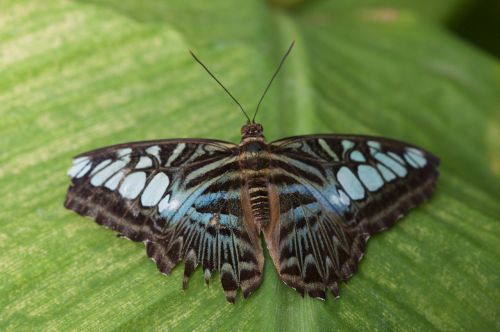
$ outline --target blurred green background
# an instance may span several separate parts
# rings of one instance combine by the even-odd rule
[[[184,331],[231,330],[335,331],[342,330],[444,330],[491,331],[500,329],[500,42],[498,1],[434,0],[359,0],[187,1],[119,0],[67,1],[1,0],[0,11],[0,331],[41,330],[175,330]],[[227,304],[218,281],[206,287],[199,269],[194,275],[187,291],[181,291],[182,265],[169,277],[162,276],[147,258],[142,244],[116,239],[113,233],[62,207],[68,180],[65,173],[74,155],[90,149],[126,141],[178,137],[207,137],[237,142],[244,119],[233,103],[186,52],[191,48],[251,111],[284,51],[293,38],[297,45],[266,98],[259,117],[269,141],[291,135],[325,132],[382,135],[411,142],[432,151],[442,159],[440,182],[434,198],[396,224],[391,230],[372,238],[355,277],[341,287],[341,299],[328,298],[326,302],[301,297],[280,282],[267,255],[263,285],[246,301],[239,296],[235,305]]]

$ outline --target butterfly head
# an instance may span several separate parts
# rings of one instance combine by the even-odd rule
[[[241,129],[242,140],[243,139],[253,137],[257,137],[262,138],[264,137],[263,132],[263,128],[261,124],[252,122],[247,122]]]

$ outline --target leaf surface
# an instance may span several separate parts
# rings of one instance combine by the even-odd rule
[[[0,268],[0,330],[214,330],[295,330],[304,331],[388,329],[407,330],[499,330],[500,302],[500,204],[500,69],[498,61],[462,41],[431,20],[422,18],[425,13],[398,1],[390,8],[375,1],[365,6],[332,1],[305,1],[286,10],[258,1],[232,3],[221,0],[207,2],[106,0],[78,2],[54,0],[44,2],[11,0],[0,3]],[[430,202],[413,211],[390,230],[371,239],[358,273],[340,289],[342,297],[324,302],[300,296],[280,282],[267,254],[262,287],[246,301],[240,295],[235,306],[227,304],[217,280],[206,288],[200,269],[193,275],[187,291],[181,291],[182,267],[176,268],[171,276],[164,278],[146,256],[142,244],[116,239],[112,233],[62,207],[68,181],[65,174],[72,156],[97,147],[135,140],[181,137],[202,137],[238,141],[243,118],[233,103],[190,57],[187,51],[191,47],[251,112],[287,45],[294,39],[298,43],[267,97],[258,117],[269,140],[294,135],[316,133],[357,133],[381,135],[411,142],[432,151],[442,159],[441,176],[436,194]],[[453,6],[448,1],[442,12]]]

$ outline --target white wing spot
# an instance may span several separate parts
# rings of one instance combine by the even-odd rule
[[[350,155],[350,159],[353,161],[362,162],[366,162],[366,160],[364,156],[360,151],[356,150],[353,150]]]
[[[395,153],[393,152],[388,152],[388,155],[394,159],[396,160],[403,165],[405,164],[405,163],[401,157]]]
[[[414,160],[410,154],[411,153],[407,153],[409,152],[405,153],[404,157],[408,164],[409,164],[414,168],[418,168],[420,167],[418,163]]]
[[[407,152],[407,153],[414,161],[418,166],[422,168],[423,167],[427,164],[427,161],[422,151],[419,150],[415,148],[413,148],[409,147],[411,148],[406,148]],[[405,158],[406,160],[406,155]]]
[[[348,150],[352,148],[355,144],[352,141],[348,140],[342,140],[341,142],[343,149],[344,153]]]
[[[141,156],[138,162],[135,167],[136,169],[140,169],[147,168],[152,166],[152,161],[149,157],[143,156]]]
[[[124,180],[120,187],[119,192],[124,198],[132,199],[136,198],[143,189],[145,185],[146,181],[146,174],[143,172],[135,172],[128,175]]]
[[[348,205],[350,204],[350,200],[348,196],[343,192],[345,191],[339,190],[339,194],[340,196],[339,198],[341,203],[345,204],[343,205]]]
[[[379,174],[377,170],[371,166],[367,165],[360,165],[358,168],[358,176],[369,191],[373,192],[377,190],[381,187],[383,186],[384,182],[382,178]]]
[[[159,202],[158,209],[160,214],[164,211],[168,209],[170,202],[170,195],[168,194]]]
[[[356,200],[364,198],[365,193],[364,192],[364,188],[360,182],[350,169],[343,165],[337,173],[337,177],[339,182],[350,197],[352,199]]]
[[[375,149],[380,150],[381,148],[381,147],[380,143],[376,141],[371,140],[367,142],[367,144],[369,147],[373,147]]]
[[[379,152],[381,148],[381,144],[379,142],[375,141],[368,141],[367,144],[369,147],[370,152],[372,156],[376,156],[374,155]]]
[[[336,192],[331,194],[330,197],[330,202],[334,205],[341,207],[344,207],[349,205],[350,204],[350,200],[343,190],[336,190]]]
[[[145,150],[146,152],[147,153],[154,156],[158,161],[160,164],[161,160],[160,157],[160,153],[161,149],[160,146],[156,145],[150,147]]]
[[[87,166],[90,161],[88,157],[81,157],[74,160],[71,168],[68,170],[67,175],[71,177],[75,177],[78,174]]]
[[[340,200],[338,195],[334,194],[330,195],[330,202],[335,205],[338,206],[340,206],[341,205]]]
[[[169,180],[168,176],[164,173],[160,172],[160,173],[156,174],[146,187],[141,197],[141,204],[147,207],[156,205],[161,199],[167,189],[169,184]]]
[[[87,156],[82,156],[84,157],[79,157],[74,159],[72,163],[74,165],[87,161],[88,161],[91,159]]]
[[[407,172],[406,168],[390,157],[383,153],[379,152],[374,155],[374,158],[389,168],[400,177],[404,177],[407,173]]]
[[[101,169],[105,167],[111,163],[111,159],[106,159],[100,163],[92,170],[91,175],[94,174],[95,174],[101,170]]]
[[[125,162],[121,160],[117,160],[94,175],[93,176],[90,182],[94,186],[99,186],[103,184],[107,179],[121,169],[126,166]]]
[[[76,178],[80,178],[87,174],[90,169],[91,169],[92,164],[90,161],[76,176]]]
[[[131,148],[123,148],[118,150],[117,149],[117,153],[118,157],[123,157],[127,155],[131,154],[132,150]]]
[[[379,163],[378,165],[377,163],[377,167],[382,174],[382,175],[386,182],[387,181],[391,181],[396,178],[396,175],[383,165]]]
[[[124,175],[124,174],[123,170],[122,170],[118,172],[113,176],[105,183],[105,187],[106,187],[111,190],[116,190],[116,189],[118,186]]]

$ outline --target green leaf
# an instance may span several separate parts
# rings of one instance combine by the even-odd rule
[[[0,330],[301,330],[500,330],[500,225],[500,63],[457,38],[402,1],[350,5],[345,1],[300,1],[291,7],[257,1],[230,2],[221,0],[207,2],[106,0],[89,2],[9,0],[0,3],[0,268]],[[259,117],[269,140],[291,135],[325,132],[375,134],[405,140],[429,149],[442,159],[441,176],[435,196],[426,204],[414,210],[391,229],[371,239],[358,272],[349,283],[341,286],[341,299],[322,302],[307,297],[303,299],[279,280],[267,254],[263,285],[246,301],[239,296],[235,305],[228,304],[216,279],[206,288],[200,270],[195,273],[186,292],[181,290],[182,266],[165,278],[146,257],[142,244],[116,239],[112,232],[62,207],[68,180],[65,174],[73,155],[97,147],[126,141],[172,137],[205,137],[237,141],[244,119],[232,102],[186,52],[191,47],[251,112],[285,49],[294,38],[297,45],[265,101]],[[447,1],[442,13],[453,6]]]

